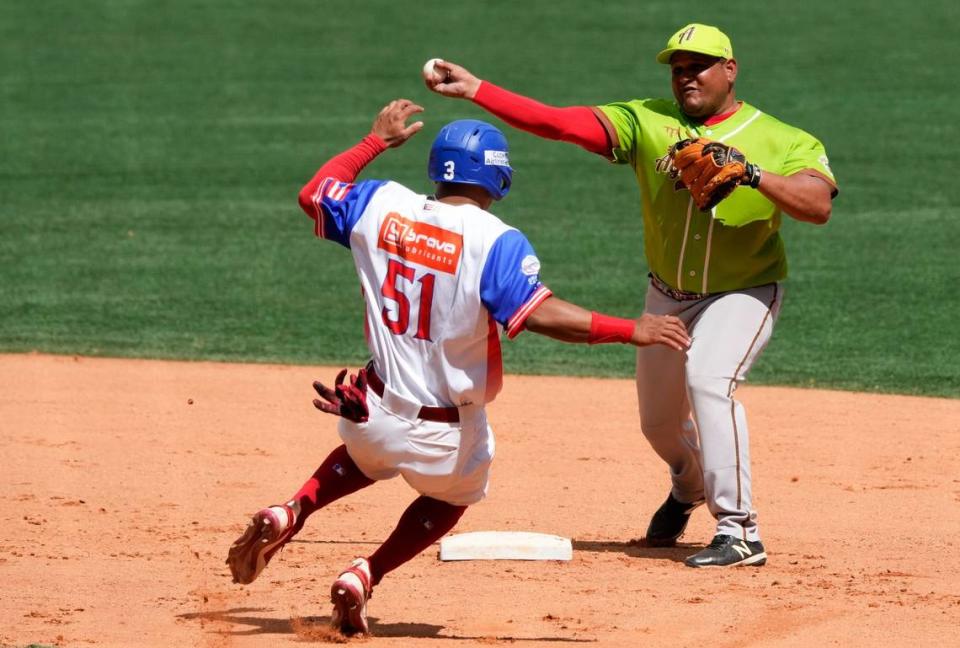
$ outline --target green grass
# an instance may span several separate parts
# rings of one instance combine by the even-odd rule
[[[657,2],[446,3],[434,2],[151,2],[130,0],[69,2],[11,0],[0,5],[0,224],[0,350],[148,357],[357,364],[365,357],[357,285],[348,253],[316,239],[296,204],[297,190],[324,160],[362,137],[383,102],[404,95],[426,106],[424,134],[373,163],[366,177],[389,177],[426,191],[425,158],[433,134],[450,118],[485,116],[470,104],[431,96],[419,82],[419,67],[430,56],[448,57],[509,88],[561,105],[669,94],[666,70],[651,60],[671,31],[691,19],[720,24],[731,34],[741,67],[738,95],[777,117],[811,131],[825,142],[842,191],[825,229],[792,222],[784,227],[792,267],[784,310],[772,342],[750,377],[756,382],[960,397],[960,336],[956,335],[960,196],[948,173],[956,166],[958,94],[947,70],[960,51],[947,27],[957,19],[954,2],[805,2],[803,12],[786,3],[728,5]],[[514,191],[495,211],[526,232],[543,260],[545,281],[564,298],[625,316],[639,311],[645,289],[637,189],[628,169],[613,167],[579,149],[508,130],[516,170]],[[504,347],[508,372],[627,375],[633,363],[629,348],[577,348],[526,334]]]

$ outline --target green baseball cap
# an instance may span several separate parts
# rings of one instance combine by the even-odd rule
[[[666,48],[657,55],[656,60],[660,63],[669,64],[671,55],[678,51],[687,51],[726,59],[733,58],[732,44],[728,36],[716,27],[697,23],[693,23],[685,26],[672,35],[667,42]]]

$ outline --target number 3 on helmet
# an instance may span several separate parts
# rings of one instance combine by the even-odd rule
[[[431,148],[428,166],[428,176],[432,181],[477,185],[482,187],[496,200],[500,200],[508,193],[512,180],[512,169],[509,164],[507,139],[497,128],[485,122],[477,120],[458,120],[448,124],[440,130]]]

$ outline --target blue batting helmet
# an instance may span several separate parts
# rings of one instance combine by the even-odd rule
[[[509,164],[507,139],[499,130],[490,124],[477,120],[458,120],[448,124],[440,130],[431,148],[428,166],[428,175],[432,181],[477,185],[482,187],[496,200],[500,200],[508,193],[512,179],[512,169]]]

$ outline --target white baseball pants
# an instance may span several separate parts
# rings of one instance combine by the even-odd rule
[[[490,466],[495,452],[494,438],[483,407],[467,406],[459,408],[460,422],[451,424],[414,418],[420,404],[405,402],[387,386],[384,398],[380,398],[371,388],[367,392],[369,419],[367,423],[359,424],[341,418],[338,430],[350,456],[364,474],[371,479],[382,480],[401,475],[408,484],[419,493],[456,506],[472,505],[483,499],[487,492]]]

